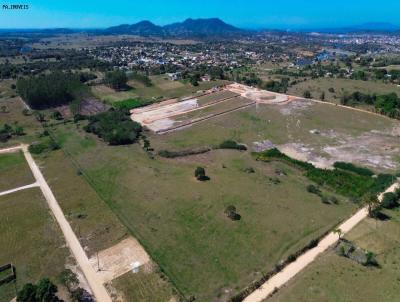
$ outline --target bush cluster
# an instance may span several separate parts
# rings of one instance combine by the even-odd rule
[[[137,141],[141,135],[142,129],[141,125],[139,123],[132,121],[129,115],[129,112],[122,110],[111,110],[106,112],[100,113],[89,117],[89,121],[88,125],[84,128],[87,132],[95,134],[111,145],[120,145],[131,144]]]
[[[316,167],[309,163],[293,159],[280,152],[278,149],[274,148],[261,153],[258,156],[258,160],[262,160],[266,161],[271,160],[282,160],[304,171],[304,175],[309,179],[321,187],[325,186],[330,188],[339,194],[354,198],[359,198],[368,193],[377,193],[382,191],[393,183],[394,177],[389,174],[380,174],[376,177],[368,176],[366,170],[352,165],[346,165],[340,164],[340,169],[336,168],[332,170],[316,168]]]
[[[227,140],[223,142],[217,147],[220,149],[234,149],[243,151],[247,150],[247,147],[245,145],[237,143],[236,141],[231,140]]]

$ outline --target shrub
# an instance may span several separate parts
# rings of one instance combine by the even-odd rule
[[[374,174],[374,172],[369,169],[361,167],[358,167],[350,163],[340,162],[335,162],[334,165],[335,168],[350,171],[360,175],[367,176],[373,176]]]
[[[227,140],[223,142],[218,146],[218,148],[223,149],[234,149],[243,151],[247,150],[247,148],[246,146],[242,144],[238,144],[238,143],[232,140]]]
[[[231,205],[228,205],[224,212],[227,216],[229,218],[234,221],[237,221],[241,219],[241,215],[237,213],[237,210],[235,206]]]
[[[138,99],[129,98],[129,99],[124,100],[116,102],[113,104],[115,108],[123,110],[130,110],[135,108],[142,107],[148,105],[152,103],[151,101],[142,101]]]
[[[306,188],[308,192],[313,194],[320,195],[321,193],[320,189],[315,186],[311,184],[306,187]]]
[[[202,148],[192,149],[182,150],[178,151],[160,150],[158,153],[159,156],[167,158],[174,158],[187,156],[199,154],[202,154],[210,151],[210,148],[208,147],[200,147]]]
[[[38,143],[40,144],[33,144],[28,147],[29,152],[31,152],[33,154],[40,154],[44,152],[48,147],[47,145],[43,143]]]
[[[367,193],[374,193],[376,194],[385,190],[388,186],[392,184],[395,178],[389,174],[380,174],[376,177],[367,176],[354,173],[347,170],[339,169],[336,168],[332,170],[316,168],[316,167],[309,163],[297,160],[289,157],[279,151],[279,150],[275,148],[258,154],[257,160],[267,161],[274,160],[281,160],[303,171],[305,176],[310,180],[321,186],[329,187],[337,193],[353,198],[357,199],[363,196]]]
[[[397,194],[390,192],[383,194],[383,199],[381,203],[381,206],[384,208],[388,209],[392,209],[398,206],[399,206],[398,200],[398,196],[395,195]]]

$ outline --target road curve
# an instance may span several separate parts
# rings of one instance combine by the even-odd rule
[[[338,235],[333,232],[331,232],[321,240],[317,246],[300,256],[293,262],[285,267],[283,270],[272,277],[259,288],[243,300],[245,302],[261,302],[274,292],[277,289],[281,287],[296,275],[308,265],[315,260],[317,256],[324,252],[338,241]],[[368,210],[366,206],[357,212],[351,217],[339,226],[343,234],[347,233],[352,229],[360,222],[368,216]],[[381,201],[384,193],[393,192],[400,186],[399,182],[396,182],[385,191],[378,196],[379,200]]]
[[[90,263],[88,258],[79,241],[65,217],[61,209],[51,190],[34,160],[28,150],[28,146],[23,145],[19,148],[22,149],[25,157],[37,182],[38,183],[45,198],[63,233],[66,241],[76,260],[86,278],[94,296],[98,302],[113,302],[105,287],[96,274],[96,273]]]

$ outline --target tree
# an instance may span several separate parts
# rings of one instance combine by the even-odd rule
[[[108,72],[106,73],[105,78],[105,82],[109,85],[116,90],[119,90],[124,89],[127,87],[127,83],[128,79],[126,74],[124,71],[118,70],[114,70],[116,71]]]
[[[364,199],[364,203],[367,204],[368,209],[368,213],[369,217],[374,218],[376,217],[380,209],[380,204],[378,199],[376,195],[372,193],[369,193],[365,195],[363,199]]]
[[[309,99],[313,96],[311,96],[311,92],[309,90],[305,90],[307,91],[304,91],[303,96],[305,98]]]
[[[17,295],[17,302],[58,302],[60,301],[56,295],[57,291],[58,291],[56,285],[53,284],[48,278],[44,278],[39,281],[36,286],[30,283],[24,285],[22,289]]]
[[[69,269],[64,269],[59,276],[59,280],[61,284],[62,284],[67,288],[69,292],[72,292],[75,287],[78,286],[79,282],[78,278],[77,278],[76,274]]]
[[[229,218],[232,220],[236,221],[241,219],[241,215],[237,213],[237,210],[235,206],[231,205],[228,205],[224,212],[227,216]]]
[[[23,286],[23,288],[19,292],[17,296],[17,302],[36,302],[36,286],[30,283],[28,283]]]
[[[209,180],[209,177],[207,176],[206,175],[205,169],[202,167],[198,167],[195,169],[195,173],[194,173],[197,180],[202,181]]]
[[[36,293],[36,297],[37,301],[44,302],[54,302],[59,301],[58,297],[56,296],[57,290],[58,292],[56,285],[53,284],[48,278],[44,278],[39,281],[37,285]]]
[[[398,206],[398,195],[397,197],[396,193],[388,192],[383,195],[383,199],[381,204],[383,208],[390,209],[392,209]]]
[[[320,97],[321,101],[325,101],[325,92],[322,92]]]
[[[338,235],[338,239],[340,242],[341,238],[341,237],[343,234],[342,230],[340,228],[336,228],[333,232],[333,233]]]

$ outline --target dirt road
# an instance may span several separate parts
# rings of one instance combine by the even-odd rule
[[[28,146],[23,145],[19,148],[22,149],[25,157],[38,184],[46,200],[64,235],[66,241],[76,260],[85,276],[94,295],[97,301],[98,302],[110,302],[112,301],[104,286],[91,265],[88,258],[79,241],[65,217],[61,209],[51,190],[34,160],[28,150]]]
[[[0,196],[2,196],[13,193],[18,191],[27,189],[35,187],[38,187],[39,185],[36,181],[35,183],[28,185],[23,186],[9,190],[1,192],[0,191]]]
[[[287,266],[280,272],[267,281],[258,289],[244,299],[244,302],[260,302],[264,300],[278,288],[282,287],[286,283],[295,276],[308,265],[315,260],[317,256],[324,252],[338,241],[338,235],[332,232],[322,239],[316,247],[308,251],[304,254],[297,258],[297,260]],[[368,211],[367,207],[364,207],[346,221],[339,226],[343,234],[347,233],[352,229],[360,222],[368,216]],[[395,191],[397,187],[400,187],[400,183],[398,182],[390,187],[383,193],[378,196],[379,200],[381,201],[384,193]]]

